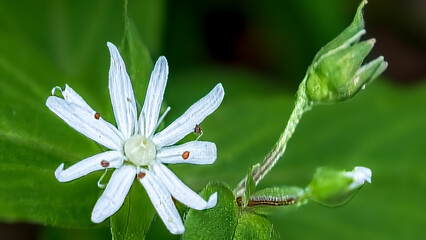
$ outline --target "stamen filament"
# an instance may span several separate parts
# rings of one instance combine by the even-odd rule
[[[157,124],[151,134],[149,138],[151,139],[153,136],[155,132],[161,123],[164,119],[167,114],[170,110],[172,108],[168,107],[167,108],[163,113],[159,119],[158,118]]]

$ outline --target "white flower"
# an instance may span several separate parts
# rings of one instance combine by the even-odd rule
[[[353,171],[349,172],[346,172],[346,176],[349,177],[353,179],[353,181],[348,187],[349,190],[355,189],[363,185],[366,181],[370,183],[371,183],[372,171],[368,168],[360,166],[356,166]]]
[[[54,173],[59,182],[68,182],[98,170],[109,168],[116,168],[105,190],[94,207],[91,218],[93,222],[100,223],[115,213],[122,205],[135,177],[139,180],[146,190],[158,214],[172,234],[180,234],[184,233],[184,226],[171,196],[189,207],[199,210],[207,209],[215,206],[217,202],[217,193],[212,194],[207,202],[180,181],[164,164],[188,163],[195,164],[211,164],[215,161],[217,156],[215,144],[210,142],[194,141],[180,145],[171,146],[193,131],[194,127],[199,124],[210,114],[218,108],[224,96],[224,91],[221,84],[217,84],[211,92],[194,104],[180,117],[159,133],[155,133],[156,129],[170,108],[169,107],[159,119],[160,110],[167,81],[168,71],[168,65],[165,57],[160,57],[156,63],[150,79],[143,107],[138,121],[136,103],[131,83],[124,62],[117,49],[112,43],[107,43],[111,56],[111,65],[109,73],[109,87],[113,109],[118,128],[107,122],[97,113],[73,90],[68,86],[62,91],[63,99],[51,95],[46,102],[47,107],[73,128],[89,138],[104,146],[110,150],[85,159],[64,170],[64,163],[60,165]],[[52,90],[53,94],[57,87]]]

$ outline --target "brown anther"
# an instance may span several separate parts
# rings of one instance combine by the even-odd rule
[[[99,120],[101,116],[101,114],[97,112],[94,114],[94,118],[97,120]]]
[[[138,179],[141,179],[145,177],[146,175],[147,174],[143,172],[139,172],[137,176]]]
[[[194,129],[194,133],[199,134],[201,134],[202,130],[200,125],[198,124],[197,123]]]
[[[130,98],[125,99],[127,100],[127,102],[131,103],[132,102]]]
[[[238,206],[242,206],[242,197],[237,197],[236,200]]]
[[[104,160],[102,160],[100,164],[102,165],[100,166],[107,168],[105,167],[109,167],[110,163],[108,161]]]
[[[190,154],[190,152],[189,151],[185,151],[184,153],[183,151],[182,157],[184,160],[188,159]]]

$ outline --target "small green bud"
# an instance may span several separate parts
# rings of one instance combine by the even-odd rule
[[[353,97],[356,93],[365,88],[366,85],[380,75],[386,69],[387,65],[382,56],[365,65],[361,66],[364,60],[374,46],[375,39],[371,39],[364,41],[360,41],[361,36],[365,34],[362,12],[363,7],[367,2],[363,1],[360,5],[353,21],[350,26],[320,50],[315,57],[313,62],[308,69],[306,79],[306,94],[309,99],[315,103],[332,103],[346,100]]]
[[[318,202],[327,206],[338,206],[343,204],[350,200],[358,191],[363,186],[366,181],[371,183],[371,171],[369,168],[361,167],[355,167],[353,171],[343,171],[322,167],[317,170],[312,181],[306,190],[309,192],[310,198]]]

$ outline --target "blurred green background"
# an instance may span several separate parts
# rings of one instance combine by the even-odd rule
[[[249,167],[263,158],[278,138],[292,110],[295,91],[316,52],[350,23],[359,1],[324,0],[204,1],[129,0],[128,10],[154,60],[163,54],[169,60],[170,72],[165,97],[172,110],[165,119],[168,124],[219,82],[223,83],[226,95],[221,107],[203,122],[203,140],[216,142],[218,149],[218,159],[213,166],[171,166],[172,170],[194,190],[201,190],[209,180],[216,179],[224,181],[233,187],[241,180]],[[109,121],[113,120],[107,84],[108,80],[109,58],[106,41],[119,45],[124,31],[123,2],[110,0],[100,1],[14,1],[0,0],[0,221],[0,239],[109,239],[111,234],[105,224],[98,225],[90,224],[90,213],[99,193],[96,183],[102,173],[95,173],[71,183],[59,184],[52,174],[61,162],[72,163],[99,151],[99,147],[67,126],[44,106],[52,87],[68,84]],[[312,203],[297,209],[282,207],[270,216],[282,239],[425,239],[426,187],[426,2],[421,0],[371,0],[365,9],[367,36],[378,39],[370,59],[384,55],[390,66],[383,76],[349,102],[316,107],[305,115],[289,143],[287,152],[274,169],[261,183],[259,187],[278,185],[307,186],[317,166],[330,165],[349,170],[358,165],[370,167],[373,171],[372,184],[366,185],[348,205],[331,209]],[[77,202],[82,206],[65,213],[88,216],[84,223],[68,222],[58,217],[33,217],[45,210]],[[162,222],[155,219],[147,239],[179,238],[168,233]],[[44,196],[52,199],[46,206],[32,205],[31,201],[15,199],[36,199]],[[78,195],[71,194],[80,186],[88,186]],[[42,226],[47,221],[58,227]],[[72,229],[60,228],[72,224]]]

